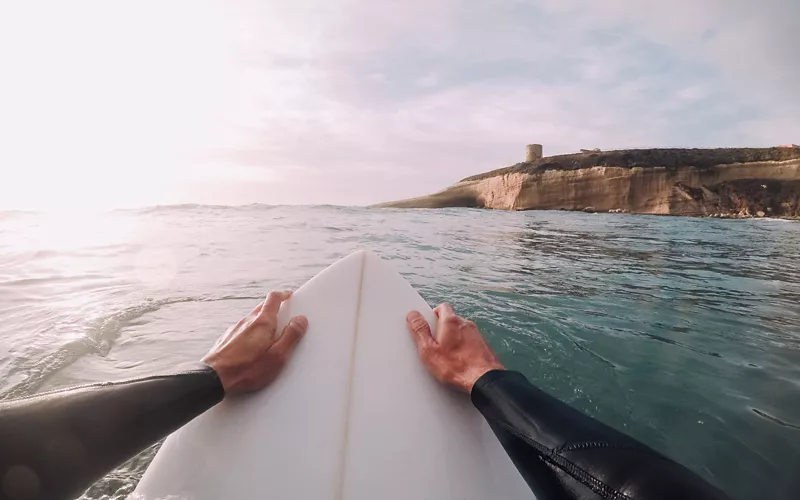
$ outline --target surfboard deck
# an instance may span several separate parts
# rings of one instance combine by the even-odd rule
[[[133,493],[136,499],[176,498],[198,500],[231,498],[363,500],[384,499],[408,500],[415,499],[460,500],[534,498],[531,492],[468,397],[441,386],[428,374],[419,359],[405,324],[406,313],[413,309],[422,312],[435,333],[435,317],[430,307],[396,271],[370,251],[358,251],[328,267],[300,288],[280,309],[278,333],[293,315],[306,314],[310,328],[279,378],[265,390],[247,396],[228,398],[168,437]]]

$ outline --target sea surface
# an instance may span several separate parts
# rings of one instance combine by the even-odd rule
[[[676,459],[727,491],[734,499],[800,499],[800,223],[769,220],[725,220],[609,214],[483,211],[474,209],[410,210],[327,207],[226,207],[185,205],[93,214],[0,212],[0,400],[72,385],[164,372],[183,362],[198,360],[225,330],[273,288],[298,287],[324,267],[355,250],[368,247],[392,263],[431,304],[450,301],[459,313],[476,321],[505,364],[567,402]],[[86,499],[121,499],[131,492],[157,449],[157,444],[110,474],[83,494]]]

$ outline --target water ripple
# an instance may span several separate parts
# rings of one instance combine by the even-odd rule
[[[795,498],[800,488],[800,435],[795,417],[800,409],[800,224],[555,212],[500,212],[471,209],[411,210],[346,207],[182,206],[120,211],[90,220],[47,221],[35,213],[0,213],[0,398],[19,397],[51,386],[124,377],[150,366],[167,366],[202,349],[246,308],[236,300],[257,300],[271,288],[296,287],[335,260],[359,248],[372,248],[396,267],[431,304],[450,301],[460,313],[475,320],[508,368],[519,370],[544,389],[684,463],[740,500],[755,498]],[[124,498],[133,488],[158,447],[152,448],[111,474],[86,493],[83,499]]]

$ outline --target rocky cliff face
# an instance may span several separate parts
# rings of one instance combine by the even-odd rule
[[[746,216],[800,217],[800,148],[738,148],[734,149],[662,149],[592,152],[543,158],[535,162],[520,164],[467,178],[440,192],[427,196],[382,204],[378,206],[408,208],[477,207],[510,210],[559,210],[620,211],[650,214],[735,217]]]

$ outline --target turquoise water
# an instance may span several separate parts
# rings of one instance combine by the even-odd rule
[[[8,398],[79,383],[122,378],[157,372],[201,357],[212,341],[272,287],[298,286],[328,264],[358,248],[371,248],[392,263],[432,305],[447,299],[463,315],[475,320],[508,367],[522,371],[535,383],[586,412],[672,456],[726,490],[736,499],[794,499],[800,497],[800,339],[800,223],[763,220],[722,220],[553,212],[499,212],[464,209],[402,211],[331,207],[229,207],[178,206],[90,215],[0,213],[0,397]],[[155,452],[155,446],[95,485],[84,498],[124,498],[132,489]]]

